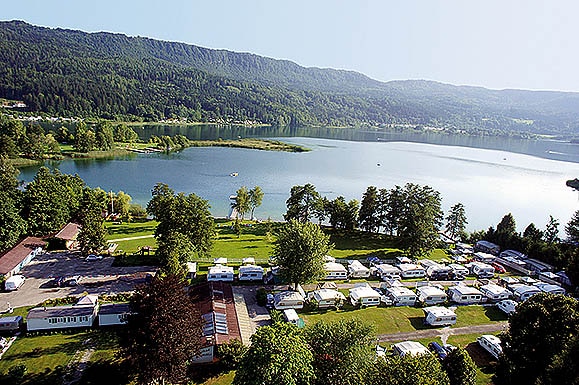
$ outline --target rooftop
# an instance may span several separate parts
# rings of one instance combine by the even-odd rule
[[[39,238],[33,237],[27,237],[11,249],[7,251],[2,255],[0,257],[0,274],[6,274],[13,270],[17,266],[33,251],[37,248],[40,247],[44,248],[46,246],[46,242]]]
[[[67,241],[75,241],[79,233],[81,227],[79,224],[73,223],[67,223],[54,237],[55,238],[61,239]]]
[[[59,306],[55,307],[43,307],[33,308],[28,312],[27,319],[38,319],[60,317],[89,316],[92,315],[94,311],[94,308],[89,306]]]

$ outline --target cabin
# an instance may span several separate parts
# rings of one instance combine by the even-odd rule
[[[4,253],[0,254],[0,276],[2,276],[6,279],[19,273],[22,269],[25,266],[44,251],[47,243],[40,238],[32,237],[27,237],[12,248]]]
[[[486,263],[480,262],[472,262],[468,264],[467,265],[471,273],[471,274],[476,276],[479,278],[490,278],[494,277],[495,272],[495,268],[493,266]]]
[[[398,286],[394,286],[386,289],[386,294],[393,302],[393,306],[414,306],[417,300],[417,296],[414,292],[409,289],[405,287]]]
[[[130,306],[128,303],[111,303],[107,304],[101,304],[98,314],[98,322],[99,326],[113,326],[124,325],[128,322],[128,317],[131,313]]]
[[[432,326],[446,326],[456,324],[457,319],[456,314],[453,310],[445,307],[435,306],[427,307],[423,309],[425,316],[424,324]]]
[[[430,353],[428,349],[423,345],[418,342],[414,341],[404,341],[392,345],[392,350],[393,348],[394,353],[401,357],[403,357],[407,355],[411,355],[415,356],[420,355],[429,355]]]
[[[483,252],[476,252],[473,254],[473,258],[474,260],[479,262],[490,263],[494,261],[495,261],[496,257],[495,255]]]
[[[234,279],[234,271],[233,267],[226,266],[218,264],[214,266],[209,267],[207,277],[207,281],[210,282],[220,281],[225,282],[232,282]]]
[[[509,299],[505,299],[507,300],[503,300],[498,303],[497,304],[497,308],[499,309],[508,315],[509,315],[513,314],[516,310],[517,302],[514,302],[516,301]]]
[[[187,262],[186,264],[187,272],[187,276],[185,276],[189,279],[195,279],[197,276],[197,263],[195,262]]]
[[[324,270],[326,273],[325,280],[344,280],[348,278],[348,272],[345,266],[339,263],[333,262],[325,262],[323,266]]]
[[[425,269],[418,265],[410,263],[404,263],[397,266],[400,270],[401,271],[400,276],[403,278],[420,278],[425,277],[426,273]]]
[[[27,331],[49,330],[79,328],[89,328],[93,325],[98,313],[98,296],[94,295],[85,295],[79,299],[75,305],[69,306],[43,307],[34,308],[29,311],[27,317]]]
[[[374,274],[382,280],[395,279],[400,279],[401,275],[401,271],[396,266],[388,264],[378,264],[373,267]]]
[[[239,281],[263,281],[264,275],[264,270],[262,267],[255,265],[244,265],[239,268],[239,273],[238,275]]]
[[[439,288],[432,286],[421,286],[416,289],[418,296],[418,301],[425,304],[430,305],[434,305],[443,303],[447,300],[448,296],[444,291]]]
[[[55,240],[59,241],[66,249],[71,250],[77,249],[79,246],[77,239],[78,236],[82,227],[82,226],[76,223],[69,222],[54,236]]]
[[[479,337],[478,336],[477,341],[479,345],[492,355],[495,359],[499,359],[499,357],[502,353],[501,341],[497,336],[491,335],[483,335]]]
[[[223,282],[207,282],[192,287],[190,291],[191,296],[200,314],[202,323],[202,344],[199,355],[194,359],[193,363],[205,363],[216,361],[217,346],[224,344],[236,339],[246,344],[250,341],[241,333],[233,292],[230,284]]]
[[[474,249],[475,251],[479,251],[495,255],[498,255],[500,251],[500,247],[497,245],[491,242],[483,240],[481,240],[475,243]]]
[[[307,296],[308,301],[315,304],[318,309],[336,308],[340,308],[347,298],[344,295],[338,291],[333,289],[319,289],[308,293]]]
[[[504,300],[509,298],[511,294],[509,290],[501,286],[492,283],[488,283],[490,284],[483,285],[479,287],[480,292],[490,301],[494,302]]]
[[[537,287],[523,284],[516,284],[514,285],[508,286],[512,293],[514,299],[520,302],[524,302],[532,296],[536,294],[541,293],[541,289]]]
[[[566,294],[566,290],[562,287],[558,285],[551,284],[545,283],[536,283],[534,286],[539,288],[542,292],[553,294],[559,294],[563,295]]]
[[[23,322],[23,316],[5,316],[0,318],[0,333],[5,334],[12,334],[17,332],[21,330]]]
[[[464,285],[457,285],[449,288],[448,291],[449,299],[454,302],[465,305],[472,304],[478,304],[483,302],[483,298],[485,298],[481,292],[478,289]]]
[[[305,299],[299,292],[295,291],[285,291],[274,294],[274,307],[276,310],[293,309],[303,309]]]
[[[360,284],[362,285],[357,285],[353,288],[349,289],[349,294],[350,300],[353,306],[360,306],[364,307],[369,306],[379,306],[381,299],[381,295],[376,291],[366,284]]]
[[[370,269],[363,265],[360,261],[356,260],[349,260],[348,263],[348,270],[349,278],[366,278],[370,276]]]

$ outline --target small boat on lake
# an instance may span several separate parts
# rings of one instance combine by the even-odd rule
[[[232,177],[236,177],[238,176],[238,172],[233,172],[228,175]]]

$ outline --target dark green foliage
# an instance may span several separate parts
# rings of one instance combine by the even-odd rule
[[[346,202],[344,196],[339,196],[325,205],[325,210],[329,217],[329,221],[332,227],[336,229],[354,230],[356,226],[359,208],[359,204],[356,199]]]
[[[167,275],[163,277],[155,277],[150,284],[138,287],[130,303],[133,315],[129,316],[126,333],[120,338],[121,356],[126,358],[138,380],[141,384],[156,382],[182,383],[186,378],[188,367],[201,348],[202,329],[201,316],[186,291],[184,281],[180,278],[173,275]]]
[[[467,221],[464,205],[462,203],[458,203],[451,207],[448,214],[446,218],[446,234],[453,239],[461,240],[466,238],[466,232],[465,232]]]
[[[280,277],[283,281],[292,283],[296,285],[313,282],[325,275],[323,268],[324,258],[330,250],[329,238],[321,229],[318,225],[307,222],[303,223],[292,219],[281,227],[275,243],[272,259],[275,264],[280,267]]]
[[[249,191],[246,186],[243,186],[236,191],[236,199],[231,205],[236,211],[237,209],[238,216],[241,216],[242,221],[245,214],[251,210],[251,204],[250,195]]]
[[[378,196],[378,192],[376,186],[369,186],[363,195],[359,212],[359,227],[364,230],[371,232],[377,231],[381,224],[380,211],[380,202]]]
[[[79,209],[78,217],[81,227],[78,238],[81,253],[85,256],[91,253],[98,253],[106,242],[106,230],[104,227],[104,220],[103,213],[106,208],[106,193],[100,189],[95,189],[85,188]]]
[[[261,287],[257,289],[256,296],[256,300],[258,305],[261,306],[265,306],[267,302],[267,295],[268,293],[266,289],[262,287]]]
[[[549,244],[553,244],[559,240],[558,233],[559,235],[559,226],[560,224],[558,220],[556,219],[551,215],[550,214],[549,221],[546,226],[544,233],[543,232],[545,242]]]
[[[371,374],[367,379],[366,384],[371,385],[450,385],[449,379],[438,360],[432,354],[418,356],[408,355],[403,357],[393,356],[387,356],[382,359],[376,360]]]
[[[541,293],[535,295],[517,306],[517,310],[509,319],[509,329],[501,336],[503,351],[503,355],[497,375],[497,382],[501,384],[539,384],[547,374],[547,368],[553,368],[549,375],[558,376],[564,375],[566,369],[561,365],[568,360],[576,360],[576,356],[565,357],[565,352],[576,352],[577,337],[579,333],[579,301],[566,296]],[[577,377],[565,377],[561,383],[571,383]],[[576,372],[576,367],[570,372]]]
[[[315,384],[322,385],[356,385],[364,383],[370,366],[375,357],[374,343],[375,337],[372,326],[357,319],[349,319],[329,323],[322,321],[318,322],[305,330],[305,338],[309,345],[314,357]]]
[[[4,250],[15,245],[19,239],[25,232],[28,225],[21,215],[22,205],[22,195],[21,191],[17,189],[18,183],[17,177],[20,172],[10,164],[5,156],[0,155],[0,250]]]
[[[251,210],[251,219],[254,219],[254,213],[255,209],[261,205],[263,200],[264,194],[263,190],[258,186],[255,186],[254,188],[249,191],[250,204]]]
[[[450,352],[442,363],[443,368],[446,372],[449,378],[450,385],[476,385],[476,366],[469,354],[463,348],[457,348]]]
[[[567,239],[571,242],[577,244],[575,245],[579,245],[579,210],[577,210],[573,215],[571,219],[567,224],[565,227],[565,231],[567,236]]]
[[[298,185],[291,187],[290,196],[286,201],[287,211],[283,218],[287,221],[294,220],[302,222],[308,222],[314,214],[321,198],[319,193],[316,190],[314,185],[310,184],[307,184],[302,186]]]
[[[251,338],[251,345],[236,373],[233,383],[235,385],[303,385],[312,384],[314,379],[313,356],[298,328],[288,323],[277,323],[271,326],[261,326]]]
[[[248,349],[239,339],[235,339],[225,343],[217,346],[217,355],[225,369],[229,370],[233,370],[237,369]]]

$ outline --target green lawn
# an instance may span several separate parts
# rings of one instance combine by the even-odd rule
[[[120,224],[115,224],[112,222],[106,222],[105,226],[108,233],[107,237],[107,241],[113,241],[117,239],[141,236],[148,235],[153,235],[154,232],[158,223],[157,221],[151,221],[140,221],[124,222]]]

